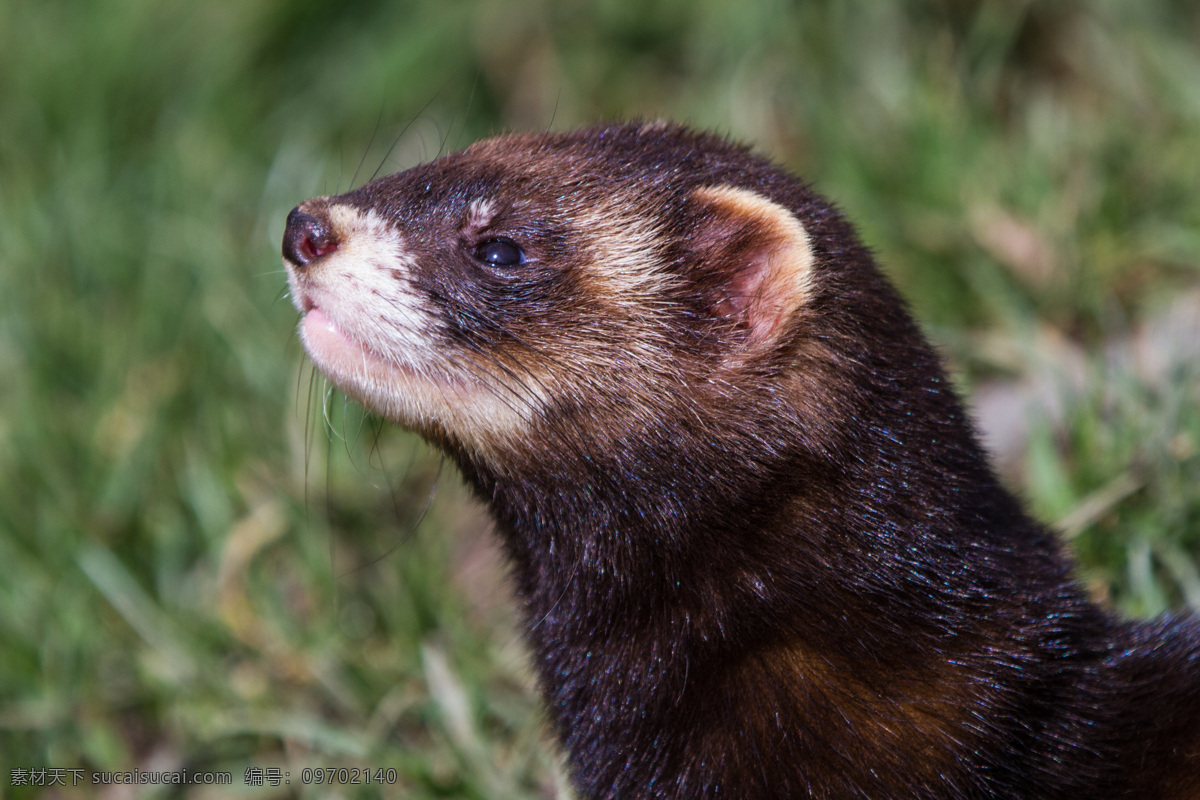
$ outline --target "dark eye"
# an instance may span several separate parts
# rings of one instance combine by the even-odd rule
[[[525,262],[525,255],[515,243],[508,239],[496,238],[483,243],[475,249],[475,258],[492,266],[505,267],[512,267],[517,266]]]

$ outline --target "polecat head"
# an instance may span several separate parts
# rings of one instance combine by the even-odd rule
[[[403,426],[418,430],[453,454],[482,461],[501,474],[528,457],[580,458],[586,462],[651,440],[669,450],[676,439],[731,444],[724,432],[732,429],[770,451],[773,426],[787,426],[790,439],[818,449],[845,413],[846,389],[856,368],[879,372],[871,362],[896,337],[896,314],[905,339],[907,319],[840,217],[801,184],[739,146],[674,126],[654,124],[599,127],[567,134],[511,135],[483,141],[463,151],[337,196],[308,200],[290,213],[283,248],[293,300],[302,313],[301,338],[314,363],[344,391]],[[864,346],[863,338],[880,340],[880,348]]]

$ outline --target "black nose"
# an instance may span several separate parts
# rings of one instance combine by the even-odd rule
[[[297,267],[303,268],[318,257],[336,249],[337,244],[334,240],[327,224],[319,218],[296,207],[288,215],[282,246],[282,256]]]

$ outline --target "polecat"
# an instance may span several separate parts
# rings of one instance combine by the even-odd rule
[[[598,126],[567,134],[505,135],[341,195],[305,201],[288,216],[283,252],[303,343],[314,363],[342,390],[446,452],[493,514],[512,565],[542,692],[579,792],[588,798],[1200,798],[1200,626],[1194,618],[1121,623],[1086,599],[1054,539],[998,483],[938,359],[845,220],[804,184],[740,146],[672,124]]]

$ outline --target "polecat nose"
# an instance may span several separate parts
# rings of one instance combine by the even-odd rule
[[[303,268],[318,257],[336,249],[338,243],[334,240],[327,224],[319,218],[296,207],[288,215],[282,246],[282,255],[289,262],[299,268]]]

